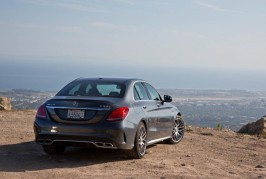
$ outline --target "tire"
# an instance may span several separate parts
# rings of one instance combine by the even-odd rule
[[[175,121],[173,122],[175,123],[174,127],[172,131],[171,138],[170,138],[164,141],[167,143],[170,144],[176,144],[178,143],[183,139],[185,130],[185,125],[184,121],[181,116],[177,116]]]
[[[52,155],[63,154],[64,150],[65,152],[66,146],[64,145],[59,145],[54,144],[50,145],[44,145],[42,146],[44,151],[49,155]]]
[[[147,133],[146,128],[143,122],[141,122],[137,130],[133,149],[129,150],[126,151],[126,155],[127,154],[129,158],[136,159],[141,159],[145,155],[147,144]]]

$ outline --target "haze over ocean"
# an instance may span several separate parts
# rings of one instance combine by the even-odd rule
[[[174,67],[166,64],[159,66],[152,64],[143,66],[139,63],[130,65],[105,61],[99,64],[99,59],[90,59],[88,64],[88,59],[84,60],[66,59],[54,59],[44,58],[41,60],[35,61],[32,59],[8,59],[1,60],[0,73],[0,89],[9,89],[18,88],[39,90],[43,91],[52,90],[58,90],[71,81],[80,77],[131,77],[142,78],[150,82],[159,88],[166,88],[177,89],[181,88],[198,89],[233,89],[256,90],[266,90],[266,85],[265,81],[266,71],[221,69],[202,68],[200,69],[194,68]]]

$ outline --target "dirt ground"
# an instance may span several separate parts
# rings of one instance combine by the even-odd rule
[[[240,135],[233,132],[223,131],[218,131],[211,129],[205,129],[193,127],[186,132],[183,141],[176,145],[172,145],[160,143],[152,146],[148,148],[147,153],[143,159],[137,160],[128,159],[120,150],[111,150],[80,148],[69,148],[63,155],[53,156],[49,156],[44,153],[41,147],[34,142],[33,123],[35,111],[20,111],[0,112],[0,113],[0,178],[158,178],[162,179],[167,178],[251,178],[266,179],[266,139],[260,139],[255,136]]]

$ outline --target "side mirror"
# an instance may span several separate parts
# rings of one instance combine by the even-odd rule
[[[172,97],[168,95],[164,95],[164,99],[163,102],[172,102]]]

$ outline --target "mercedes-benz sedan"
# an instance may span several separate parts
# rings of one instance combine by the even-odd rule
[[[39,107],[36,116],[34,124],[34,130],[37,143],[41,145],[47,154],[62,154],[67,146],[88,146],[92,145],[99,148],[122,149],[132,158],[143,158],[147,146],[159,142],[164,141],[168,143],[175,144],[181,141],[184,135],[184,122],[178,109],[170,103],[172,100],[171,96],[166,95],[162,98],[155,88],[145,81],[140,79],[120,78],[80,78],[73,81],[67,85],[55,95],[55,97],[49,100]]]

